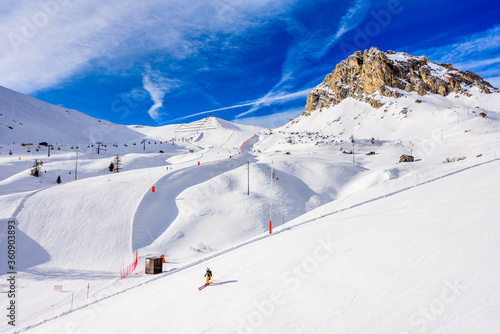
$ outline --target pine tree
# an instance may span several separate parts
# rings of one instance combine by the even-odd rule
[[[112,161],[109,166],[109,171],[112,172],[114,171],[114,164]]]
[[[114,170],[118,173],[120,169],[121,165],[121,159],[118,154],[117,154],[114,159],[113,162],[114,166]]]
[[[39,177],[39,174],[40,170],[42,164],[43,166],[43,162],[36,159],[30,171],[30,173],[32,176]]]
[[[61,177],[60,174],[57,178],[57,182],[56,180],[57,184],[59,184],[63,181],[61,181]]]

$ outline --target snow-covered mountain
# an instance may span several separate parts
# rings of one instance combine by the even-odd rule
[[[59,142],[78,144],[95,143],[99,141],[112,142],[117,138],[126,139],[135,139],[139,137],[137,133],[126,127],[102,120],[96,119],[78,111],[53,105],[24,94],[16,92],[0,86],[0,142],[4,143],[11,142],[46,142],[52,144]]]
[[[375,108],[382,108],[388,101],[381,100],[380,96],[397,98],[406,96],[405,92],[414,92],[421,96],[432,94],[447,96],[452,93],[471,97],[470,89],[474,87],[483,94],[488,94],[492,92],[500,92],[479,76],[469,71],[463,72],[456,69],[450,64],[438,64],[430,61],[424,56],[416,57],[403,52],[396,53],[392,51],[382,52],[377,47],[373,47],[368,50],[356,52],[337,65],[332,73],[328,74],[322,83],[316,87],[309,93],[304,113],[306,115],[315,110],[330,107],[339,103],[346,98],[351,97],[369,104]]]
[[[415,57],[405,53],[382,52],[375,47],[363,52],[357,52],[338,64],[333,72],[327,75],[322,83],[316,87],[309,93],[304,113],[278,129],[283,137],[279,142],[292,144],[279,146],[274,149],[293,149],[293,144],[311,140],[314,144],[343,143],[352,136],[356,139],[386,141],[442,141],[442,136],[450,136],[462,133],[479,132],[499,126],[500,114],[500,91],[472,72],[459,72],[449,64],[438,64],[431,62],[424,56]],[[310,140],[303,133],[313,133]]]
[[[421,64],[414,72],[409,89],[390,86],[369,92],[350,89],[364,84],[350,69],[341,78],[357,85],[337,87],[354,93],[328,103],[331,93],[319,96],[319,104],[291,122],[273,130],[241,125],[212,117],[190,123],[158,127],[124,126],[99,121],[78,112],[54,106],[6,89],[0,89],[3,124],[0,139],[0,262],[2,303],[7,290],[7,220],[16,219],[18,290],[16,328],[0,321],[0,332],[54,333],[67,332],[238,333],[375,332],[379,333],[468,332],[496,332],[499,328],[500,297],[495,291],[500,275],[497,259],[500,254],[498,219],[500,136],[500,93],[486,85],[451,85],[447,94],[419,89],[430,83],[434,65],[421,58],[369,49],[364,64],[376,59]],[[145,275],[146,257],[165,255],[162,275]],[[55,145],[49,157],[47,150],[19,145],[21,141],[46,141]],[[199,292],[206,266],[213,268],[215,284]],[[40,177],[29,175],[34,159],[43,160]],[[118,154],[121,158],[121,172],[109,172],[110,161]],[[105,148],[97,153],[94,132],[98,132]],[[399,163],[402,154],[413,155],[415,162]],[[311,93],[328,92],[325,83]],[[123,279],[123,269],[132,269],[132,274]],[[137,269],[133,264],[138,253]]]

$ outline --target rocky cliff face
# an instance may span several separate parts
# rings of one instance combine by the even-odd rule
[[[308,115],[315,110],[329,107],[337,104],[345,98],[350,97],[366,102],[378,109],[384,104],[377,98],[379,95],[398,98],[402,95],[400,90],[408,92],[415,92],[420,95],[433,94],[439,94],[445,96],[453,92],[469,96],[468,88],[475,86],[479,88],[482,92],[487,94],[498,90],[493,87],[479,76],[469,71],[461,72],[454,68],[449,64],[437,64],[430,61],[424,56],[416,57],[405,53],[383,52],[373,46],[368,50],[356,52],[338,64],[333,72],[327,75],[322,83],[316,87],[308,94],[306,106],[303,115]]]

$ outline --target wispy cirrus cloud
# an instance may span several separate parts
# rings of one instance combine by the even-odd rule
[[[89,0],[84,2],[63,0],[28,1],[9,3],[0,12],[0,84],[22,92],[29,93],[55,86],[62,83],[81,71],[91,68],[95,71],[111,72],[116,75],[122,75],[126,72],[137,71],[134,67],[145,55],[171,59],[183,59],[201,52],[212,42],[219,40],[220,34],[238,36],[265,23],[272,18],[286,11],[294,4],[294,0],[284,0],[277,4],[271,0],[262,0],[250,1],[236,0],[229,2],[222,0],[203,2],[192,0],[172,0],[168,1],[154,0],[143,2],[128,0],[117,2],[105,3],[95,0]]]
[[[225,110],[234,109],[251,106],[253,106],[258,103],[267,105],[280,104],[288,101],[292,101],[307,96],[310,90],[310,88],[291,93],[286,93],[274,94],[273,96],[269,95],[266,99],[260,98],[255,100],[243,102],[235,105],[208,110],[188,115],[171,120],[169,122],[174,122],[212,113]],[[247,111],[236,116],[235,119],[237,119],[249,113]]]
[[[496,87],[500,87],[500,57],[497,56],[500,54],[500,26],[498,25],[489,29],[471,34],[457,37],[455,38],[455,42],[435,47],[425,49],[409,50],[404,51],[417,55],[425,55],[433,61],[441,63],[452,63],[452,65],[462,71],[469,70],[475,72],[483,77]]]
[[[353,4],[342,17],[336,32],[332,37],[328,43],[315,56],[319,58],[326,54],[330,48],[334,46],[344,34],[350,31],[355,28],[362,23],[365,18],[367,14],[371,4],[371,0],[356,0]]]
[[[163,115],[167,114],[163,107],[163,103],[165,95],[181,84],[180,81],[173,79],[169,79],[162,76],[161,72],[157,70],[153,70],[148,63],[143,74],[143,87],[149,94],[154,104],[148,111],[149,116],[156,121],[160,121]]]
[[[342,16],[339,24],[335,30],[322,29],[312,32],[297,21],[289,20],[289,30],[296,38],[292,45],[288,48],[286,58],[282,65],[281,78],[267,93],[255,102],[249,110],[238,115],[237,118],[245,116],[252,113],[262,107],[267,105],[268,101],[275,96],[286,95],[288,91],[293,88],[296,73],[300,73],[304,68],[321,59],[337,42],[342,36],[362,23],[367,14],[371,4],[371,0],[355,0],[353,3]]]
[[[242,118],[238,119],[234,119],[233,121],[240,124],[250,125],[254,125],[269,128],[276,128],[281,126],[287,123],[291,119],[293,119],[301,115],[304,110],[303,108],[296,108],[292,109],[288,109],[285,111],[276,112],[265,116],[253,117]]]
[[[285,0],[278,2],[267,0],[246,1],[242,0],[215,0],[208,3],[194,0],[173,0],[169,1],[153,0],[143,3],[130,0],[124,0],[119,3],[101,3],[94,0],[83,2],[73,2],[66,0],[47,0],[35,2],[23,2],[12,4],[0,13],[0,30],[6,33],[0,36],[0,84],[27,93],[62,86],[74,76],[86,71],[117,76],[130,76],[133,71],[142,81],[145,90],[150,94],[154,105],[147,111],[151,118],[158,121],[165,112],[164,103],[167,94],[182,87],[196,71],[212,70],[218,66],[225,71],[224,64],[231,62],[231,57],[238,57],[237,50],[245,47],[245,43],[240,43],[253,28],[258,29],[270,22],[283,21],[291,35],[296,37],[286,51],[286,58],[282,65],[280,80],[268,93],[254,101],[244,102],[225,108],[230,109],[243,106],[252,107],[236,116],[242,118],[262,107],[306,97],[307,92],[296,85],[294,77],[324,55],[334,43],[332,39],[339,38],[362,20],[370,0],[355,0],[340,19],[338,27],[328,25],[319,29],[310,29],[292,18],[291,11],[307,4],[300,4],[295,0]],[[147,66],[143,73],[140,69],[145,63],[158,64],[170,64],[170,69],[162,67],[162,73]],[[183,72],[178,80],[169,80],[180,66]],[[203,96],[202,89],[197,88]]]
[[[497,50],[500,49],[500,26],[498,26],[479,32],[455,38],[457,42],[435,47],[414,51],[417,52],[424,53],[429,56],[435,58],[435,61],[444,62],[451,59],[460,61],[461,60],[468,59],[479,54],[488,54],[486,55],[494,54],[498,55]]]

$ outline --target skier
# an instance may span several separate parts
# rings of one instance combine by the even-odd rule
[[[210,283],[210,281],[212,277],[212,270],[211,272],[210,268],[207,268],[206,272],[204,276],[206,277],[206,282],[205,286],[209,285]]]

